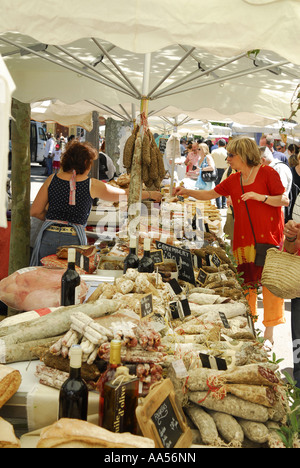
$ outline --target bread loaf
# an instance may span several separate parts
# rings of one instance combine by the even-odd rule
[[[21,375],[19,371],[13,368],[6,365],[0,365],[0,408],[16,393],[20,386],[22,380]]]
[[[0,448],[21,448],[20,440],[16,437],[13,426],[7,421],[0,417]]]
[[[62,418],[50,426],[45,427],[41,432],[40,437],[37,443],[37,448],[155,448],[154,441],[150,439],[128,433],[114,433],[88,422],[75,419]]]

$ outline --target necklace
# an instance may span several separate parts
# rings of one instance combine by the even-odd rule
[[[250,171],[249,175],[248,175],[247,179],[244,179],[244,183],[247,183],[253,171],[254,167],[255,166],[253,166]]]

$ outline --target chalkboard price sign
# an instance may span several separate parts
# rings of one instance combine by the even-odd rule
[[[199,356],[203,367],[218,370],[227,370],[227,364],[225,359],[208,355],[204,353],[199,353]]]
[[[193,261],[192,256],[190,251],[183,249],[167,244],[165,244],[159,241],[156,241],[156,245],[157,249],[162,249],[164,258],[167,259],[175,260],[178,268],[178,278],[182,280],[190,283],[196,285],[194,272],[193,265]]]
[[[224,327],[228,329],[230,329],[231,328],[226,316],[223,312],[220,311],[219,314],[222,321]]]
[[[173,407],[168,397],[165,400],[155,412],[152,417],[152,421],[153,421],[159,434],[162,444],[166,448],[173,448],[178,440],[182,434],[182,430],[177,419]]]
[[[161,249],[159,250],[150,251],[150,256],[152,259],[155,265],[159,265],[164,263],[163,251]]]
[[[141,318],[147,318],[153,315],[153,301],[152,294],[149,294],[141,298],[140,305],[141,303]]]
[[[176,403],[174,387],[170,379],[168,378],[153,385],[148,394],[143,400],[136,410],[137,419],[141,430],[144,436],[154,440],[156,448],[189,448],[192,442],[192,433],[186,422],[186,419],[182,410]]]
[[[187,316],[191,315],[191,312],[188,300],[186,299],[181,299],[183,300],[179,300],[171,302],[170,303],[169,305],[170,309],[171,320],[179,319],[183,320]]]
[[[211,258],[212,263],[218,268],[220,267],[221,263],[222,263],[220,259],[216,253],[214,253]]]
[[[202,285],[204,285],[208,275],[201,267],[200,269],[197,277],[197,281]]]

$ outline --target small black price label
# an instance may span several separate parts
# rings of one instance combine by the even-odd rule
[[[226,314],[225,316],[224,312],[219,312],[220,317],[222,321],[224,327],[228,329],[230,329],[231,328],[227,319]]]
[[[170,311],[171,319],[176,320],[174,319],[178,319],[178,318],[182,320],[186,317],[192,314],[191,313],[191,312],[188,300],[187,299],[183,299],[179,301],[174,301],[170,302],[169,307],[170,305]]]
[[[201,267],[198,274],[197,280],[200,284],[204,285],[208,275]]]
[[[163,250],[161,249],[157,250],[150,251],[150,256],[152,259],[155,265],[159,265],[164,263],[164,261]]]
[[[200,352],[199,355],[202,365],[205,368],[220,370],[227,370],[227,365],[226,360],[222,358],[216,357],[203,353]]]
[[[221,263],[222,263],[220,258],[219,257],[216,253],[214,253],[211,258],[212,263],[218,268],[220,267]]]
[[[153,301],[152,294],[149,294],[140,299],[142,300],[140,301],[141,307],[141,318],[147,318],[153,315]]]
[[[176,295],[178,295],[182,293],[182,289],[178,282],[175,278],[172,278],[169,282],[169,283],[173,290]]]
[[[174,302],[170,302],[169,307],[170,307],[170,311],[171,319],[174,320],[179,319],[180,317],[180,311],[179,302],[177,301],[172,301]]]

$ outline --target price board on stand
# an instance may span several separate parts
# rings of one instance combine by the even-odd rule
[[[172,245],[166,244],[156,240],[156,245],[157,249],[162,250],[164,259],[175,260],[178,270],[178,278],[182,280],[190,283],[196,286],[193,264],[193,259],[190,251],[176,247]]]
[[[144,436],[154,440],[156,448],[189,448],[192,442],[192,432],[187,424],[185,416],[181,408],[176,403],[174,387],[170,379],[168,378],[153,385],[148,394],[143,400],[136,410],[137,419],[141,430]]]

